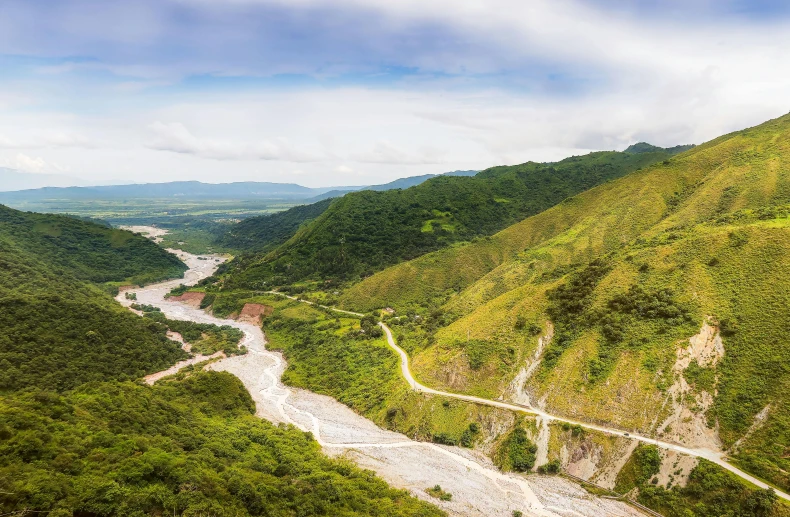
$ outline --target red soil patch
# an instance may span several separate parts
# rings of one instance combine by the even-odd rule
[[[238,317],[238,321],[253,323],[259,325],[262,323],[262,317],[270,315],[273,313],[273,307],[261,304],[246,303]]]
[[[178,296],[172,296],[167,298],[168,301],[174,301],[181,302],[187,305],[195,307],[199,307],[202,301],[205,296],[205,293],[197,292],[187,292],[183,294]]]

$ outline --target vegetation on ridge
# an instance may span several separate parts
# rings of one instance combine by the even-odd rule
[[[29,254],[52,268],[58,268],[67,274],[78,279],[95,283],[126,282],[133,284],[144,284],[181,276],[187,268],[179,259],[148,240],[125,230],[120,230],[68,216],[17,211],[0,205],[0,235],[21,251]]]
[[[459,242],[491,234],[524,218],[542,211],[574,194],[669,157],[668,153],[658,151],[646,153],[599,152],[547,164],[529,163],[485,170],[472,177],[441,176],[404,190],[352,192],[331,202],[325,201],[306,207],[298,207],[277,215],[251,219],[234,227],[222,241],[225,246],[255,249],[257,239],[262,239],[260,249],[282,237],[272,225],[282,223],[281,229],[289,229],[311,217],[316,218],[300,228],[292,238],[270,252],[244,255],[227,265],[225,282],[228,287],[259,288],[265,285],[286,285],[303,280],[321,280],[344,281],[363,277],[389,266]]]
[[[321,215],[330,205],[334,201],[333,197],[318,202],[306,205],[299,205],[280,212],[245,219],[227,229],[216,238],[216,242],[223,246],[247,252],[256,252],[265,251],[277,246],[291,238],[302,225]]]

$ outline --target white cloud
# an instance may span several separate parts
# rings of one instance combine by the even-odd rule
[[[17,154],[14,168],[27,172],[42,173],[48,168],[48,164],[40,157],[31,157],[21,153]]]
[[[58,164],[49,162],[38,156],[33,157],[23,153],[18,153],[14,159],[4,161],[11,168],[32,173],[53,173],[68,172],[69,168]]]
[[[422,164],[438,164],[443,162],[442,157],[442,152],[435,149],[422,147],[412,153],[404,151],[386,140],[381,140],[376,142],[372,150],[356,154],[351,157],[355,160],[364,163],[389,164],[417,165]]]
[[[293,148],[288,142],[283,139],[275,142],[267,140],[251,143],[223,140],[206,139],[195,137],[182,123],[171,123],[167,124],[157,121],[148,127],[157,137],[147,146],[152,149],[194,155],[205,158],[217,160],[275,160],[295,162],[308,162],[320,160],[319,156]]]
[[[33,149],[74,147],[88,149],[95,148],[97,143],[82,135],[73,133],[59,132],[54,132],[42,133],[38,131],[34,131],[30,134],[15,138],[0,134],[0,149]]]
[[[90,96],[91,110],[71,108],[73,99],[54,91],[49,76],[39,89],[5,83],[0,89],[0,148],[27,151],[34,167],[38,158],[50,163],[69,163],[82,174],[98,177],[108,174],[148,181],[194,178],[215,181],[250,179],[277,181],[281,176],[300,173],[299,181],[312,185],[330,185],[352,174],[364,174],[377,183],[405,176],[536,160],[551,160],[593,149],[621,149],[640,139],[659,145],[699,143],[730,131],[752,125],[788,112],[790,32],[785,21],[753,23],[691,17],[688,23],[651,18],[633,19],[569,0],[252,0],[227,0],[236,3],[260,3],[383,12],[390,29],[401,27],[405,35],[413,27],[448,27],[488,47],[438,45],[434,50],[419,48],[396,63],[428,72],[423,78],[376,82],[375,86],[334,87],[302,85],[296,88],[244,86],[235,91],[224,81],[214,89],[209,78],[199,88],[145,93],[150,87],[179,82],[183,69],[163,73],[158,62],[68,64],[41,71],[67,76],[104,69],[124,76],[123,82],[90,84],[75,97],[80,103]],[[482,87],[476,72],[525,71],[536,59],[550,71],[561,70],[577,75],[533,88],[528,76],[522,89],[509,84],[495,85],[496,74]],[[62,113],[17,109],[22,95],[28,107],[33,96],[48,108],[62,101]],[[221,76],[243,68],[237,61],[209,72]],[[127,44],[149,40],[126,31],[118,36]],[[151,39],[169,33],[159,21],[151,26]],[[433,79],[432,71],[456,72],[461,77]],[[299,163],[297,171],[278,161]],[[211,54],[213,64],[224,57]]]

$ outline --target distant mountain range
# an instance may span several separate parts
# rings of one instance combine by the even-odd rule
[[[152,198],[213,199],[260,199],[305,200],[314,201],[343,195],[349,192],[369,189],[379,191],[414,186],[439,175],[433,174],[404,178],[382,185],[330,187],[312,188],[290,183],[256,182],[240,182],[213,184],[196,181],[182,181],[157,183],[99,186],[72,186],[67,184],[82,181],[77,179],[51,175],[29,174],[9,169],[0,169],[0,202],[37,201],[52,199],[69,200],[92,199],[148,199]],[[445,174],[457,176],[473,176],[478,171],[453,171]],[[58,186],[33,187],[29,186],[57,182],[61,182]]]
[[[315,189],[294,184],[262,182],[239,182],[219,184],[212,184],[195,181],[179,181],[175,182],[83,187],[50,187],[1,193],[0,198],[4,200],[82,199],[170,198],[175,197],[179,198],[244,199],[264,198],[279,199],[300,199],[312,197],[332,189],[331,188]]]

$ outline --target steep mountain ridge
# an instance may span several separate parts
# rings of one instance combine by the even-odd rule
[[[394,306],[400,313],[443,305],[444,321],[425,335],[405,327],[401,339],[413,354],[415,374],[429,386],[491,397],[502,396],[543,406],[556,413],[687,442],[702,440],[704,446],[727,449],[740,466],[787,489],[790,413],[784,397],[790,389],[790,344],[787,329],[790,300],[790,114],[752,128],[726,135],[665,161],[570,198],[552,208],[479,242],[445,249],[385,270],[348,290],[342,298],[345,305],[359,309]],[[716,361],[679,359],[704,333],[721,342],[723,353]],[[539,349],[538,336],[547,335],[550,321],[555,334]]]
[[[287,241],[267,254],[244,256],[230,264],[229,285],[240,286],[282,285],[307,280],[345,281],[368,275],[387,266],[466,240],[491,234],[518,220],[546,209],[567,197],[650,164],[667,159],[669,155],[663,152],[635,154],[631,153],[599,152],[550,164],[526,163],[521,165],[496,167],[483,171],[472,177],[436,177],[410,189],[381,192],[365,191],[351,193],[332,202],[327,209],[308,224],[304,225]],[[245,227],[248,234],[253,228],[251,223]]]
[[[438,251],[388,269],[361,282],[346,292],[342,299],[358,307],[365,308],[396,304],[421,303],[469,286],[502,264],[515,258],[519,252],[542,246],[555,256],[561,249],[579,259],[591,259],[597,254],[611,251],[629,242],[662,220],[670,205],[674,212],[679,203],[691,194],[690,186],[701,180],[705,174],[722,166],[739,145],[738,138],[750,130],[743,130],[720,137],[672,159],[633,173],[626,178],[604,184],[567,199],[558,205],[480,241]],[[788,123],[786,116],[764,124],[768,128]],[[560,259],[556,265],[565,263]]]
[[[458,170],[439,174],[427,174],[400,178],[384,184],[372,185],[350,189],[341,188],[324,193],[307,201],[313,202],[320,201],[329,198],[342,196],[351,192],[362,190],[366,190],[383,191],[397,189],[403,189],[418,185],[430,179],[441,176],[474,176],[480,171],[472,170]]]
[[[689,150],[695,147],[693,144],[679,145],[668,148],[661,148],[645,142],[638,142],[627,147],[624,152],[629,153],[636,153],[655,152],[661,150],[673,155]]]
[[[268,215],[247,218],[234,225],[215,239],[218,244],[226,247],[253,252],[258,252],[270,249],[290,239],[302,225],[321,215],[332,203],[334,199],[328,198],[321,201],[304,205],[299,205],[283,211]]]

